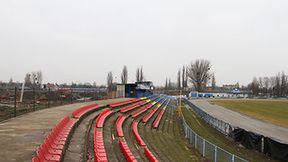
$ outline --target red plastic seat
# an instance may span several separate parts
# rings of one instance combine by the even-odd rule
[[[96,122],[96,127],[99,128],[103,128],[104,124],[104,123],[106,119],[112,112],[110,109],[107,109],[105,110],[97,117]]]
[[[165,112],[165,108],[163,109],[162,109],[153,123],[152,127],[155,129],[158,128],[158,127],[163,116]]]
[[[116,132],[118,137],[124,137],[124,135],[123,131],[122,126],[126,118],[122,113],[118,118],[116,122]]]
[[[84,115],[90,111],[94,110],[95,109],[99,108],[98,104],[90,104],[92,105],[88,105],[80,108],[76,110],[72,113],[72,116],[75,118],[80,118],[84,116]]]

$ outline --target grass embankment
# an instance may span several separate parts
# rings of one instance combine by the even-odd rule
[[[258,100],[260,101],[252,100],[214,100],[216,101],[211,101],[212,104],[214,104],[222,106],[229,109],[246,115],[257,119],[272,123],[276,125],[277,125],[288,128],[288,102],[286,101],[270,101]]]
[[[242,147],[238,146],[239,145],[224,135],[213,128],[204,121],[196,116],[194,112],[190,109],[185,108],[187,107],[182,106],[182,112],[187,123],[196,133],[219,147],[220,147],[236,155],[249,161],[250,162],[274,162],[274,161],[270,159],[263,154],[253,150],[248,150]]]
[[[183,161],[201,162],[205,161],[201,156],[195,149],[191,148],[181,132],[176,115],[173,111],[168,110],[172,108],[168,108],[165,113],[163,117],[157,130],[151,128],[152,121],[155,119],[156,115],[148,122],[146,126],[141,123],[139,129],[140,133],[144,140],[148,145],[149,149],[155,154],[160,161]]]

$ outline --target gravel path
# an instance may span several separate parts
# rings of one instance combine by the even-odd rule
[[[200,100],[190,100],[193,104],[200,108],[209,114],[219,119],[231,124],[233,126],[239,127],[249,131],[269,137],[283,143],[287,143],[288,145],[288,129],[283,127],[278,126],[267,122],[255,119],[239,113],[225,108],[221,106],[209,104],[209,100],[203,99]]]

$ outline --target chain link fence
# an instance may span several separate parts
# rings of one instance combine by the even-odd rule
[[[194,146],[202,155],[204,157],[213,162],[248,162],[248,161],[241,158],[219,147],[208,141],[200,136],[191,129],[187,124],[182,114],[182,121],[185,134],[185,138],[187,138],[190,144]]]

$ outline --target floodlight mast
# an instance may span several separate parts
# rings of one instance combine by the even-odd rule
[[[24,81],[22,85],[21,94],[20,99],[20,103],[22,103],[23,99],[24,92],[25,84],[25,78]]]

